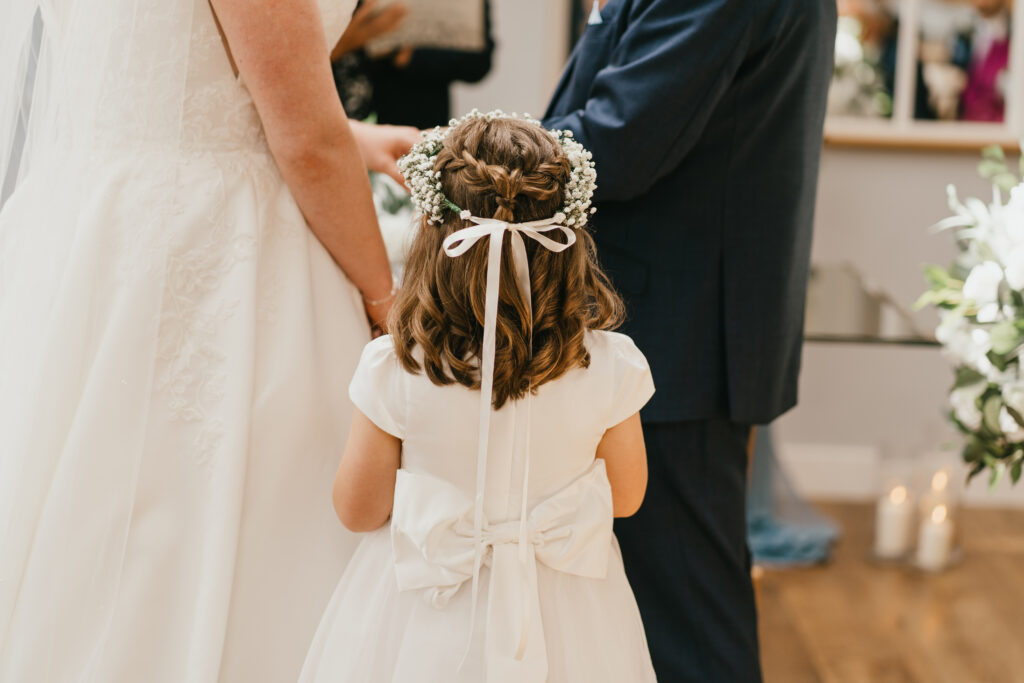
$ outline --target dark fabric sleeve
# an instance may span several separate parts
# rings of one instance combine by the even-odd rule
[[[682,2],[678,0],[641,0],[631,9],[626,28],[618,40],[607,65],[596,74],[585,104],[580,109],[544,120],[546,128],[569,129],[593,152],[599,176],[595,200],[629,200],[642,194],[680,163],[699,137],[719,101],[741,66],[749,42],[750,6],[743,0],[710,0],[703,2]]]

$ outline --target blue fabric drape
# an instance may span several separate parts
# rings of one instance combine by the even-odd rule
[[[755,444],[749,484],[747,515],[748,540],[754,562],[763,565],[806,565],[822,563],[829,559],[831,550],[840,533],[838,526],[808,503],[798,494],[775,456],[770,425],[758,429]]]

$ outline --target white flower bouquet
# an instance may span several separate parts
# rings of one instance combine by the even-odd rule
[[[993,487],[1007,472],[1014,484],[1020,479],[1024,457],[1024,373],[1020,364],[1024,347],[1024,184],[1017,173],[1011,170],[1000,147],[985,148],[978,171],[993,183],[993,196],[990,204],[971,197],[961,202],[954,187],[948,187],[949,205],[954,215],[938,223],[936,229],[953,231],[959,254],[950,268],[927,266],[924,272],[932,288],[920,297],[917,306],[935,305],[941,318],[935,334],[947,357],[956,365],[956,379],[950,394],[950,418],[966,438],[962,456],[970,468],[968,479],[988,469]],[[1024,175],[1024,158],[1019,166]]]

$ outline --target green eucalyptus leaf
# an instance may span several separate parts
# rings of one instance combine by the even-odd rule
[[[986,377],[979,372],[967,366],[959,366],[956,371],[955,381],[953,389],[956,389],[976,384],[984,380]]]
[[[1000,398],[996,396],[991,396],[985,400],[982,410],[983,420],[983,425],[989,429],[994,434],[1000,434],[999,421],[999,414],[1002,406],[1002,402]]]
[[[919,310],[929,305],[933,305],[939,307],[953,309],[963,304],[963,296],[961,291],[957,289],[932,289],[923,293],[913,305],[915,310]]]
[[[955,278],[962,283],[970,275],[971,269],[969,265],[959,261],[952,264],[949,270],[951,276]]]
[[[969,482],[976,476],[985,469],[985,464],[982,462],[976,462],[970,469],[966,478],[966,482]]]
[[[989,361],[1001,372],[1006,370],[1014,359],[1003,354],[998,353],[994,350],[990,350],[986,355]]]
[[[947,416],[950,421],[960,432],[969,437],[973,435],[973,430],[969,429],[963,422],[958,419],[954,410],[949,410]]]
[[[981,154],[984,159],[991,160],[1005,160],[1005,152],[1001,146],[993,144],[985,147],[981,150]]]
[[[1002,321],[992,326],[990,330],[992,349],[996,354],[1005,355],[1016,349],[1020,342],[1020,333],[1013,321]]]
[[[994,489],[1002,478],[1006,470],[1005,464],[1001,462],[998,462],[991,466],[989,481],[989,489]]]
[[[925,277],[930,284],[936,288],[948,288],[952,279],[947,269],[937,265],[929,264],[923,267]]]
[[[1009,191],[1018,185],[1019,181],[1018,177],[1013,173],[1004,170],[991,178],[993,184],[1003,191]]]
[[[981,407],[987,399],[994,397],[1001,400],[1002,394],[998,385],[991,383],[987,383],[978,402],[978,406]]]
[[[984,467],[985,446],[976,435],[971,435],[968,439],[962,454],[964,461],[968,463],[980,463]]]
[[[1007,411],[1020,426],[1024,427],[1024,417],[1016,410],[1012,408],[1007,404],[1005,407]]]
[[[1001,160],[986,159],[978,163],[977,169],[978,173],[984,178],[988,179],[992,179],[999,175],[1008,173],[1005,162]]]
[[[1024,460],[1019,457],[1013,464],[1010,469],[1010,479],[1013,484],[1017,484],[1020,479],[1022,472],[1022,467],[1024,467]]]
[[[934,293],[933,289],[925,292],[916,300],[912,306],[912,309],[916,311],[924,308],[929,305],[934,305]]]

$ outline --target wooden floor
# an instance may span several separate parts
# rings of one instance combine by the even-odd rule
[[[940,575],[927,575],[908,568],[875,565],[868,559],[874,517],[866,505],[820,505],[820,509],[841,524],[843,537],[830,565],[810,569],[765,571],[759,583],[762,658],[766,683],[1024,683],[1024,510],[961,510],[961,542],[965,552],[962,563]]]

